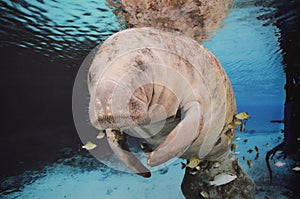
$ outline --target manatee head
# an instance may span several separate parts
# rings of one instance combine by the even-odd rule
[[[148,109],[148,99],[147,95],[143,86],[133,89],[125,82],[119,83],[113,80],[109,80],[103,79],[98,82],[90,92],[89,115],[91,124],[95,127],[100,130],[104,130],[109,128],[114,129],[127,129],[132,128],[138,125],[145,124],[149,123],[149,119],[147,111]]]

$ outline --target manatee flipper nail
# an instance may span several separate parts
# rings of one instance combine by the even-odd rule
[[[112,150],[115,154],[126,166],[137,174],[142,176],[146,178],[150,177],[151,175],[150,171],[139,161],[139,159],[130,152],[125,140],[121,138],[119,134],[116,133],[118,132],[114,132],[110,129],[107,129],[106,132],[108,142]]]
[[[175,157],[180,157],[193,143],[199,136],[202,125],[202,119],[203,113],[202,115],[201,105],[197,102],[191,102],[183,107],[184,117],[182,120],[173,130],[167,137],[165,141],[160,144],[154,151],[150,153],[148,161],[148,165],[153,167],[161,164]]]

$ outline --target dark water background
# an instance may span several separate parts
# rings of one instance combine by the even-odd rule
[[[78,137],[73,123],[71,101],[73,84],[78,70],[83,60],[90,50],[110,35],[119,30],[113,13],[104,5],[105,1],[87,1],[83,3],[79,1],[58,1],[54,0],[42,1],[4,1],[0,0],[0,45],[1,67],[1,97],[2,111],[1,122],[2,126],[0,142],[1,158],[3,163],[0,167],[0,177],[17,174],[28,169],[33,169],[44,164],[55,160],[60,150],[65,147],[78,148],[81,143]]]
[[[103,41],[110,35],[120,30],[115,17],[110,9],[105,6],[105,1],[74,1],[68,0],[64,1],[52,0],[0,0],[0,37],[1,77],[0,81],[1,89],[1,119],[0,148],[1,152],[0,179],[5,177],[19,174],[27,170],[36,170],[60,158],[64,148],[72,149],[70,154],[77,152],[81,144],[75,129],[72,116],[72,90],[77,71],[81,63],[90,50]],[[235,6],[241,8],[251,6],[262,6],[259,13],[255,12],[251,17],[261,22],[261,28],[273,26],[279,29],[273,34],[278,40],[279,47],[271,47],[270,53],[277,53],[283,56],[283,60],[275,60],[280,63],[275,69],[283,73],[283,67],[290,63],[300,66],[296,58],[299,53],[299,16],[299,1],[245,1],[236,1]],[[249,88],[257,83],[250,80],[260,80],[259,84],[266,92],[270,91],[269,102],[263,102],[270,105],[266,109],[280,116],[284,101],[283,79],[279,79],[279,84],[271,84],[266,88],[262,79],[257,77],[248,70],[234,68],[230,71],[228,66],[227,72],[232,81],[236,93],[242,101],[239,107],[246,107],[260,102],[259,97],[247,104],[247,90],[245,91],[245,84]],[[215,50],[215,54],[222,60],[225,55]],[[274,112],[271,101],[275,103],[277,108]],[[247,57],[242,51],[241,58]],[[276,82],[276,77],[271,83]],[[244,80],[239,81],[242,76]],[[244,20],[237,17],[237,20]],[[270,73],[271,77],[274,69]]]

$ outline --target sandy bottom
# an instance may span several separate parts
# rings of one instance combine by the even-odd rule
[[[87,198],[126,198],[130,199],[139,198],[149,198],[179,199],[184,198],[180,186],[184,173],[179,162],[183,161],[179,159],[168,166],[159,170],[155,171],[150,179],[145,179],[137,175],[126,173],[121,173],[102,165],[96,168],[90,165],[88,170],[85,166],[88,161],[96,161],[91,158],[86,159],[85,162],[82,161],[83,157],[78,156],[63,160],[50,166],[45,167],[43,171],[26,173],[21,176],[8,178],[1,183],[2,187],[6,186],[6,191],[2,188],[0,198],[31,198],[29,199],[64,198],[78,199]],[[299,172],[290,170],[296,165],[292,162],[280,157],[282,154],[277,153],[270,162],[273,170],[273,182],[271,186],[269,183],[269,176],[264,158],[267,151],[282,142],[283,137],[282,133],[237,133],[235,142],[238,146],[234,151],[240,163],[245,170],[252,178],[256,184],[257,194],[256,198],[260,199],[275,198],[281,199],[292,198],[292,193],[288,186],[287,180],[292,176],[299,175]],[[273,164],[279,160],[287,164],[279,168]],[[14,187],[16,181],[24,182],[24,186]],[[247,166],[247,159],[252,161],[252,167]],[[259,158],[255,158],[257,154],[255,146],[259,149]],[[254,151],[250,153],[249,149]]]
[[[264,133],[255,134],[237,133],[235,142],[238,146],[236,150],[235,149],[236,156],[239,160],[240,164],[253,180],[256,186],[256,199],[271,199],[275,198],[281,199],[292,198],[292,192],[289,188],[289,184],[288,182],[292,176],[293,177],[300,174],[292,170],[295,163],[284,158],[284,154],[276,153],[272,159],[270,159],[270,163],[272,170],[273,181],[271,185],[270,182],[269,174],[266,163],[265,158],[266,153],[274,147],[281,143],[283,140],[283,133],[272,133],[268,134]],[[279,161],[280,161],[286,164],[281,167],[275,166],[275,163]],[[252,162],[252,166],[249,167],[247,163],[248,159]],[[259,150],[258,156],[255,148],[256,145]]]

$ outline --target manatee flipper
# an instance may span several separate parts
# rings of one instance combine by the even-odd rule
[[[142,176],[146,178],[150,177],[151,175],[150,171],[140,162],[138,158],[131,153],[126,143],[126,140],[122,139],[120,139],[120,135],[116,133],[116,135],[111,129],[107,129],[106,132],[108,142],[112,150],[117,157],[130,169],[137,174]]]
[[[180,157],[192,144],[198,137],[200,133],[202,126],[203,114],[201,109],[201,105],[197,102],[194,101],[187,104],[183,107],[184,116],[180,123],[175,127],[167,137],[154,151],[150,153],[148,161],[148,165],[153,167],[161,164],[175,157]]]

